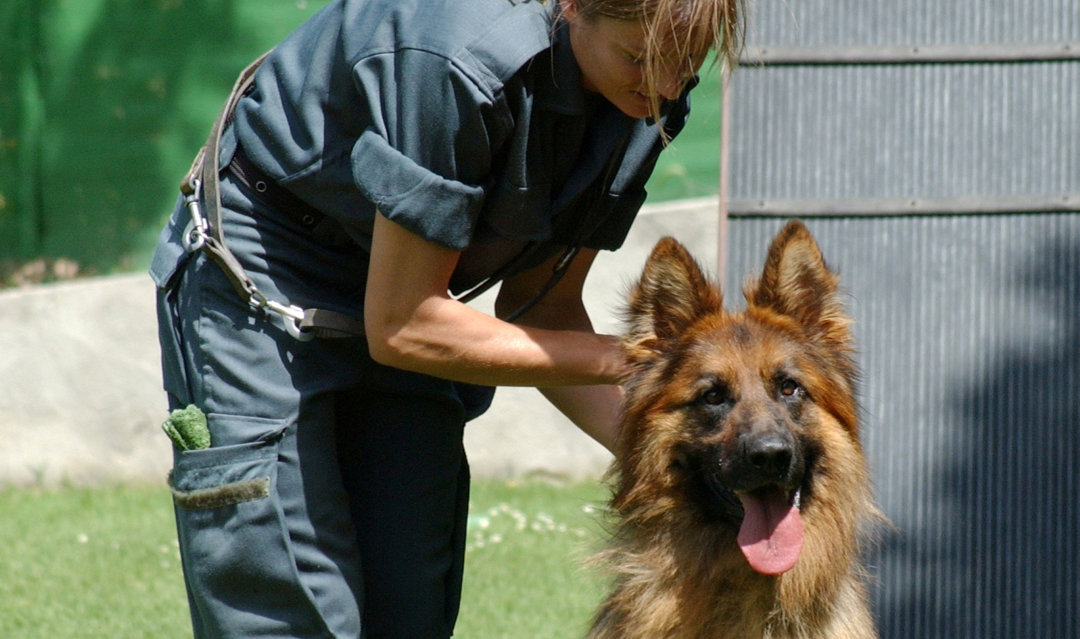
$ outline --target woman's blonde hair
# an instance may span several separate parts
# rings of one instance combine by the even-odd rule
[[[638,20],[644,22],[646,35],[643,56],[643,76],[653,98],[651,108],[655,118],[659,116],[661,100],[657,88],[663,65],[671,60],[701,60],[709,50],[715,50],[719,59],[732,69],[736,66],[741,52],[744,30],[744,0],[570,0],[583,18],[605,17],[623,20]]]

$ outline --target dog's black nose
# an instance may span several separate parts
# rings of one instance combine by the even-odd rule
[[[778,435],[770,435],[756,437],[747,442],[746,449],[747,459],[753,467],[766,476],[773,477],[782,477],[787,474],[792,462],[793,454],[793,448],[791,443]]]

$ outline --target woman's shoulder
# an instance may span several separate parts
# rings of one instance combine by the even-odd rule
[[[552,7],[557,0],[428,0],[345,0],[343,35],[353,43],[351,57],[355,62],[367,56],[404,51],[421,51],[441,58],[499,82],[504,82],[528,61],[550,46]]]

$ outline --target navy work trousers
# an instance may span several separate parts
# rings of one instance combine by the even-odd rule
[[[164,381],[171,409],[195,404],[207,414],[212,440],[211,449],[175,452],[171,482],[176,500],[176,519],[195,637],[301,637],[433,639],[451,636],[460,596],[469,477],[462,441],[464,423],[487,408],[492,391],[389,368],[371,361],[363,339],[297,341],[285,332],[281,318],[252,308],[234,292],[220,268],[201,253],[187,254],[179,241],[189,215],[180,203],[160,239],[150,272],[158,286],[158,310]],[[367,254],[353,243],[322,243],[224,172],[223,177],[224,230],[228,245],[269,299],[361,316]]]

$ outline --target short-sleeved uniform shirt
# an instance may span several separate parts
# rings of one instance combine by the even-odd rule
[[[535,253],[536,264],[573,242],[592,249],[618,249],[645,197],[644,186],[662,146],[657,123],[629,118],[603,99],[582,89],[580,70],[571,51],[566,25],[556,20],[557,0],[337,0],[304,24],[276,48],[257,73],[255,88],[237,107],[235,122],[221,149],[226,161],[238,141],[251,161],[306,202],[333,218],[354,241],[369,249],[376,211],[424,238],[463,253],[450,288],[467,289],[529,244],[546,248]],[[690,108],[687,93],[667,105],[661,123],[672,137],[681,129]]]

